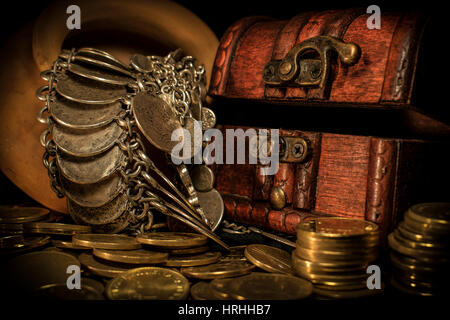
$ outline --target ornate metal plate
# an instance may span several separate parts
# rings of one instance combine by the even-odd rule
[[[103,70],[93,69],[80,64],[71,63],[68,67],[68,70],[77,75],[89,79],[106,83],[117,85],[126,85],[130,83],[130,82],[134,80],[130,77],[108,71],[109,70]]]
[[[77,184],[72,182],[61,176],[61,183],[65,191],[65,195],[74,202],[79,205],[85,207],[100,207],[113,200],[118,194],[124,190],[125,186],[121,176],[117,173],[109,178],[94,184]]]
[[[183,128],[181,124],[174,108],[161,98],[144,92],[140,92],[133,97],[132,102],[132,106],[136,122],[139,128],[144,135],[155,147],[168,153],[180,142],[178,141],[171,141],[172,131]],[[193,124],[186,123],[185,129],[187,129],[190,133],[192,139],[193,137]]]
[[[97,155],[111,148],[117,141],[120,137],[123,131],[117,124],[116,122],[112,122],[112,123],[103,128],[92,129],[88,130],[77,130],[64,127],[56,123],[52,125],[52,132],[53,140],[60,149],[67,154],[79,157],[88,157]]]
[[[104,126],[111,122],[123,111],[122,104],[118,101],[110,104],[100,105],[91,105],[81,104],[67,99],[57,94],[56,94],[49,103],[49,110],[55,121],[64,126],[76,129],[90,129]]]
[[[94,157],[83,157],[83,158],[71,156],[62,152],[58,152],[56,157],[58,168],[59,166],[60,171],[64,177],[73,182],[80,184],[90,184],[98,182],[107,178],[117,171],[125,157],[124,154],[118,146],[115,146],[106,152]]]
[[[127,208],[128,202],[126,194],[122,193],[117,196],[116,198],[111,201],[100,207],[94,208],[85,207],[81,206],[74,202],[68,199],[67,204],[68,209],[71,216],[76,216],[78,220],[85,224],[98,226],[99,225],[108,224],[113,222],[121,216]]]
[[[87,79],[80,77],[72,76],[70,77],[66,74],[59,73],[56,78],[57,83],[56,86],[56,90],[59,94],[68,99],[76,102],[90,104],[107,104],[115,102],[126,95],[127,92],[124,86],[113,85]]]
[[[202,128],[203,130],[207,130],[211,128],[214,128],[216,124],[216,117],[214,113],[211,109],[203,107],[201,111],[202,115],[201,117],[202,123]]]

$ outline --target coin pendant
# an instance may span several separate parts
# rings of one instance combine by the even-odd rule
[[[214,113],[211,109],[204,107],[203,107],[201,111],[202,115],[202,119],[201,117],[202,123],[202,127],[203,131],[205,131],[209,129],[214,128],[216,124],[216,117]]]
[[[123,86],[112,85],[74,76],[69,77],[67,74],[58,74],[56,78],[57,83],[56,86],[56,90],[59,94],[68,99],[76,102],[90,104],[107,104],[115,102],[126,95],[126,88]]]
[[[70,156],[62,152],[57,152],[57,156],[56,156],[58,168],[64,177],[73,182],[80,184],[90,184],[98,182],[107,178],[115,173],[125,159],[125,155],[118,146],[114,146],[113,148],[99,155],[91,157],[82,157],[84,158]]]
[[[204,165],[195,165],[191,171],[190,174],[194,188],[198,191],[204,192],[208,192],[209,191],[214,187],[215,177],[213,172],[208,166]]]
[[[223,200],[220,194],[215,188],[207,192],[199,192],[197,193],[199,201],[200,206],[203,210],[205,217],[209,224],[212,231],[215,231],[220,224],[223,218],[224,212],[224,205]]]

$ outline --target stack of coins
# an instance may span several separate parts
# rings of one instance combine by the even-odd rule
[[[366,268],[378,258],[379,250],[379,229],[377,225],[371,222],[360,220],[344,218],[333,218],[318,218],[301,223],[297,226],[297,246],[292,255],[293,267],[297,275],[311,281],[314,285],[314,292],[318,297],[329,298],[354,298],[366,296],[382,291],[380,290],[369,290],[367,283],[368,276]]]
[[[442,295],[447,291],[450,284],[450,277],[447,270],[450,266],[450,203],[423,203],[415,205],[408,209],[404,216],[404,219],[388,237],[390,248],[391,246],[392,275],[391,282],[394,287],[403,292],[411,294],[428,296],[437,295]]]

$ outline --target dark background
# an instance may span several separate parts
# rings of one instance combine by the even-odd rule
[[[291,1],[282,0],[264,1],[252,1],[234,0],[210,1],[179,0],[178,2],[199,16],[216,34],[219,39],[230,25],[237,20],[244,17],[254,15],[264,15],[279,19],[288,19],[299,13],[314,10],[344,9],[354,7],[367,7],[373,4],[380,6],[381,13],[389,11],[419,11],[432,16],[432,20],[436,26],[433,31],[428,59],[431,67],[425,70],[433,75],[421,75],[417,78],[426,79],[431,77],[433,81],[423,81],[427,85],[422,91],[427,95],[437,97],[427,93],[438,92],[437,98],[441,99],[447,85],[447,81],[436,81],[440,75],[448,76],[446,69],[448,64],[447,54],[448,32],[447,23],[448,19],[446,9],[440,2],[424,1],[417,2],[403,1],[390,2],[384,1],[335,1],[313,0]],[[272,106],[258,107],[257,113],[232,113],[229,108],[220,108],[220,101],[215,109],[220,123],[232,123],[244,125],[252,125],[328,131],[335,131],[344,133],[367,134],[374,134],[367,125],[353,120],[357,116],[355,110],[351,111],[350,117],[341,112],[339,116],[342,120],[337,128],[322,118],[319,122],[304,123],[300,125],[296,120],[304,115],[298,110],[279,108],[275,114]],[[36,19],[42,11],[51,1],[45,0],[31,2],[11,1],[3,7],[0,22],[0,43],[1,47],[8,37],[13,36],[14,32],[27,23]],[[33,202],[8,180],[4,175],[0,172],[1,204],[22,204]],[[393,136],[402,136],[402,131],[395,128],[390,131],[386,130],[383,134]],[[375,128],[379,128],[378,123],[379,119],[375,116],[369,116]],[[336,114],[328,117],[335,122]],[[430,103],[437,103],[432,98]],[[438,91],[436,87],[444,88]],[[238,107],[234,110],[242,109]]]

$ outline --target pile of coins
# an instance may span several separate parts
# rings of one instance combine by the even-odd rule
[[[378,257],[379,251],[379,229],[377,225],[367,221],[344,218],[316,218],[299,224],[297,228],[297,248],[292,254],[293,267],[297,275],[311,281],[314,285],[314,292],[318,297],[329,298],[354,298],[366,296],[382,291],[380,290],[369,290],[367,286],[367,267],[372,264]]]
[[[390,255],[393,268],[391,282],[394,287],[403,292],[411,294],[427,296],[442,295],[447,289],[450,284],[450,278],[448,274],[448,269],[450,266],[450,203],[425,203],[415,205],[409,208],[405,214],[404,219],[388,237],[389,243],[392,250]]]
[[[38,247],[31,247],[21,251],[14,251],[3,246],[1,250],[0,280],[7,290],[9,299],[28,297],[40,299],[73,299],[77,300],[94,299],[192,299],[200,300],[211,299],[270,299],[300,299],[308,297],[312,294],[312,283],[294,275],[289,253],[281,249],[260,244],[254,244],[232,247],[227,251],[208,241],[206,236],[194,233],[165,231],[163,227],[158,230],[137,235],[92,233],[89,226],[84,226],[35,220],[25,222],[20,236],[24,238],[35,237],[44,237],[48,240]],[[68,283],[76,284],[74,273],[77,267],[81,271],[80,288],[68,289]],[[23,221],[27,215],[16,213],[16,221]],[[1,243],[7,243],[9,235],[2,234]]]

